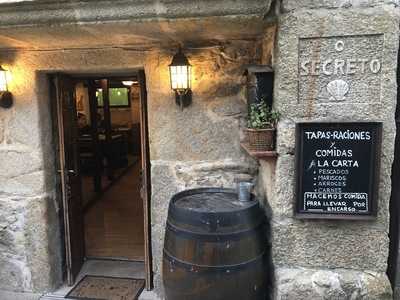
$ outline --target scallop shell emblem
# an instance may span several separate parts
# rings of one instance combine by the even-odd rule
[[[335,80],[328,83],[327,88],[328,93],[331,95],[330,100],[339,101],[343,101],[346,99],[346,95],[349,91],[349,85],[346,81],[338,79],[339,80]]]

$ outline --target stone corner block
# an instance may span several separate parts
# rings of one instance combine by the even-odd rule
[[[278,268],[276,271],[276,284],[275,299],[281,300],[284,299],[294,299],[298,300],[315,299],[372,299],[387,300],[392,299],[392,292],[390,283],[385,273],[381,273],[343,269],[311,269],[289,268]]]

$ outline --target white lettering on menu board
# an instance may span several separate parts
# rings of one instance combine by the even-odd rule
[[[313,192],[308,191],[304,193],[304,210],[321,210],[321,207],[325,208],[327,213],[350,213],[358,211],[368,211],[368,193],[345,192],[344,189],[347,188],[349,176],[352,170],[360,167],[360,163],[358,159],[353,157],[353,149],[339,148],[336,142],[343,141],[367,141],[371,140],[371,133],[368,131],[359,131],[343,130],[321,131],[317,130],[315,131],[305,131],[304,134],[305,139],[310,141],[315,140],[329,140],[329,148],[319,149],[315,150],[312,160],[305,166],[307,171],[313,170],[314,190]],[[350,201],[352,205],[348,205]]]

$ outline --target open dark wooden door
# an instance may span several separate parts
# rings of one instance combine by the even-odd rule
[[[102,192],[101,174],[102,170],[102,157],[98,137],[98,105],[97,101],[96,92],[97,88],[94,80],[89,80],[87,83],[88,93],[90,112],[91,119],[90,120],[90,133],[92,141],[92,152],[94,155],[94,170],[93,179],[94,189],[97,194]]]
[[[57,112],[59,135],[59,149],[60,163],[59,170],[61,177],[64,216],[65,242],[67,273],[67,281],[69,285],[73,284],[81,268],[84,261],[84,234],[82,204],[81,189],[81,181],[79,171],[79,158],[78,139],[77,116],[74,87],[70,78],[63,75],[56,75],[55,82],[57,106]]]
[[[152,278],[151,255],[150,218],[149,220],[150,212],[150,196],[151,192],[150,173],[149,150],[148,129],[147,106],[147,95],[145,75],[144,71],[142,70],[138,72],[138,76],[140,88],[140,103],[141,145],[141,189],[140,193],[143,201],[144,215],[144,235],[145,239],[144,243],[145,249],[145,262],[146,284],[146,289],[149,290],[152,288]]]

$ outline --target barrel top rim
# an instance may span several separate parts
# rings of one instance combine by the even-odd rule
[[[177,201],[187,196],[204,193],[222,193],[233,194],[237,195],[236,190],[232,188],[206,187],[196,188],[188,189],[181,191],[177,193],[172,196],[170,204],[170,208],[176,210],[187,211],[193,213],[199,213],[203,214],[204,213],[211,214],[215,213],[216,214],[237,212],[249,209],[259,204],[254,194],[252,194],[252,200],[247,202],[243,202],[239,207],[239,204],[236,208],[228,210],[216,211],[210,211],[206,212],[199,210],[193,209],[189,209],[176,205]],[[236,201],[239,202],[241,201]]]

